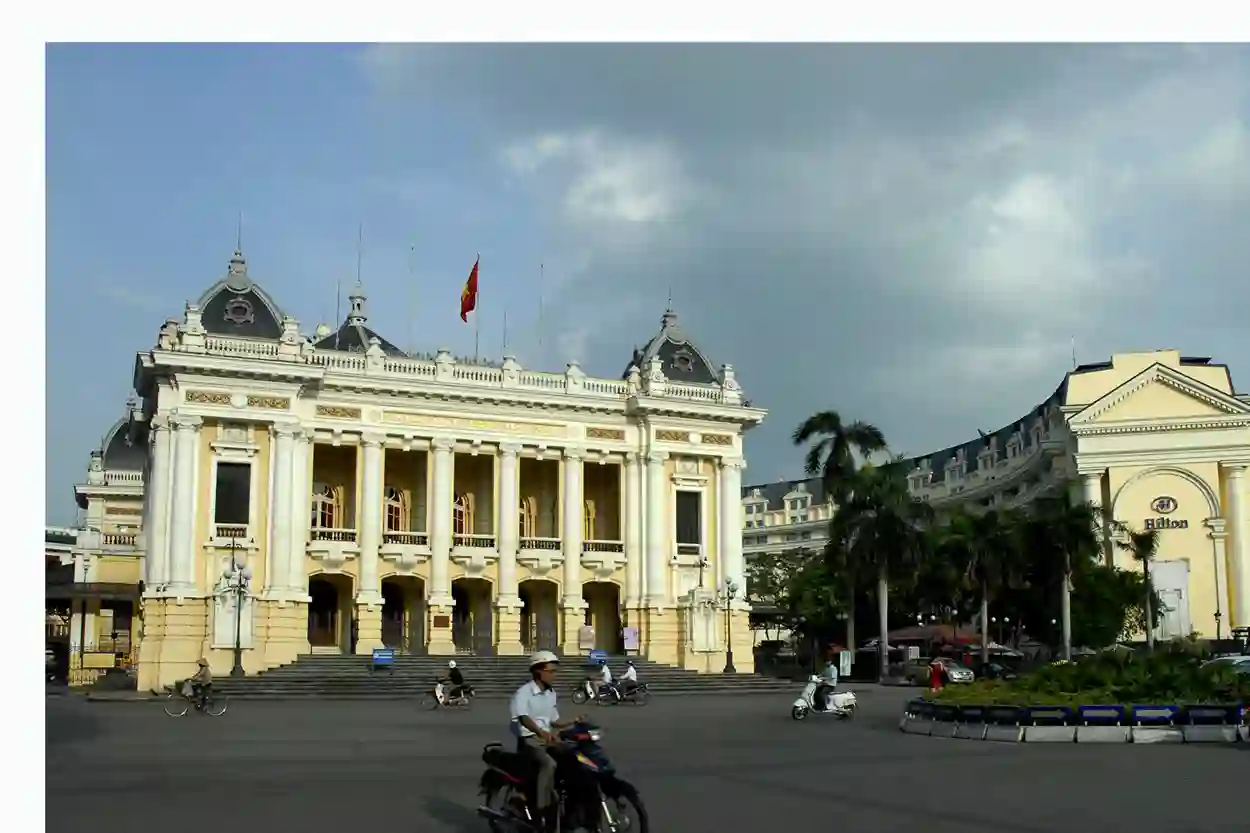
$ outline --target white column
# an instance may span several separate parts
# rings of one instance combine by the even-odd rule
[[[169,498],[172,476],[171,432],[167,417],[157,417],[152,420],[150,431],[152,435],[152,456],[149,470],[151,478],[148,511],[150,516],[144,519],[146,576],[147,589],[154,590],[170,581],[169,540],[170,502]]]
[[[582,607],[583,601],[581,581],[581,562],[584,532],[584,515],[582,499],[582,483],[583,465],[581,453],[578,449],[565,448],[563,455],[563,476],[562,547],[564,562],[564,608]]]
[[[295,434],[299,427],[290,423],[275,423],[271,428],[274,445],[273,466],[273,503],[269,510],[270,546],[264,589],[266,594],[287,588],[290,576],[291,539],[293,534],[293,472]]]
[[[502,606],[519,603],[517,576],[517,559],[519,543],[519,496],[518,463],[519,446],[512,444],[500,445],[498,503],[496,515],[499,526],[497,537],[499,560],[499,582],[497,603]]]
[[[170,534],[171,588],[177,596],[190,595],[196,591],[195,571],[197,550],[195,514],[196,498],[196,461],[202,420],[198,417],[179,416],[174,419],[174,457],[172,514]]]
[[[637,453],[630,452],[625,455],[623,470],[623,523],[624,551],[626,562],[625,606],[629,608],[638,606],[642,598],[642,570],[640,546],[641,518],[641,501],[640,468]]]
[[[1250,627],[1250,516],[1248,518],[1245,474],[1247,465],[1243,463],[1230,464],[1224,462],[1223,467],[1227,473],[1226,486],[1228,531],[1232,535],[1228,582],[1233,591],[1230,627]]]
[[[1082,488],[1082,500],[1087,503],[1099,506],[1103,503],[1101,486],[1102,472],[1080,472]]]
[[[380,599],[379,568],[379,550],[381,539],[382,517],[382,483],[384,465],[383,436],[365,433],[361,438],[361,446],[363,450],[363,481],[360,492],[359,518],[360,570],[360,585],[357,596],[358,603],[376,604]]]
[[[305,560],[311,516],[311,474],[312,434],[310,429],[301,429],[294,432],[292,446],[292,456],[290,468],[290,525],[289,548],[286,561],[287,571],[285,587],[296,596],[307,596],[307,573]]]
[[[431,586],[428,599],[432,605],[453,605],[450,581],[450,553],[452,541],[452,494],[454,471],[453,456],[454,440],[439,437],[432,442],[433,468],[433,493],[430,498],[431,516]]]
[[[646,556],[646,579],[647,601],[650,606],[666,605],[669,601],[669,583],[666,576],[668,562],[670,537],[665,508],[670,491],[666,483],[665,462],[668,458],[668,453],[654,451],[647,455],[647,503],[645,523],[647,537]]]
[[[720,519],[718,541],[720,548],[717,576],[722,585],[726,580],[733,582],[738,588],[736,597],[740,602],[745,596],[745,581],[742,551],[741,488],[741,473],[744,463],[738,459],[726,459],[721,461],[719,486],[720,502]]]

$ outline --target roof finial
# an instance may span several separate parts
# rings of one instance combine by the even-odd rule
[[[236,252],[236,253],[241,255],[242,249],[242,239],[243,217],[242,212],[240,211],[237,218]]]
[[[357,272],[356,283],[352,293],[349,297],[349,310],[348,323],[358,327],[366,322],[365,303],[367,297],[364,292],[361,275],[363,224],[358,227],[357,266]]]

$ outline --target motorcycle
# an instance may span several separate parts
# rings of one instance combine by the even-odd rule
[[[447,693],[448,689],[442,682],[436,682],[432,690],[422,698],[421,705],[423,709],[432,710],[442,707],[471,707],[475,693],[471,685],[465,684],[456,698],[449,698]]]
[[[551,747],[549,753],[556,761],[555,829],[557,833],[583,828],[590,833],[649,833],[649,820],[646,809],[636,787],[619,777],[600,744],[603,734],[599,727],[588,722],[581,722],[559,732],[560,743]],[[501,743],[490,743],[483,748],[482,759],[487,766],[479,780],[479,793],[485,801],[476,812],[487,821],[492,833],[541,833],[545,826],[536,809],[531,763],[522,754],[506,752]]]
[[[624,702],[630,702],[639,705],[645,705],[649,700],[650,695],[647,683],[636,684],[627,695],[624,691],[622,682],[610,686],[591,679],[587,679],[575,687],[571,694],[572,703],[580,705],[592,700],[601,705],[606,705]]]
[[[827,703],[815,703],[815,692],[824,681],[816,675],[810,676],[804,689],[792,706],[791,716],[796,721],[801,721],[810,714],[829,715],[843,720],[852,718],[857,708],[857,700],[854,692],[836,692],[827,696]]]

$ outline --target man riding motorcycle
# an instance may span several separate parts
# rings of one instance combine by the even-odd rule
[[[518,753],[527,757],[534,766],[536,809],[547,830],[554,830],[556,822],[555,784],[556,762],[548,752],[548,747],[559,743],[558,731],[573,725],[583,719],[579,717],[571,721],[560,721],[557,707],[557,696],[553,683],[559,664],[558,656],[549,651],[540,651],[531,656],[529,666],[532,679],[523,685],[513,694],[510,710],[510,730],[518,739]]]
[[[627,660],[626,665],[627,666],[620,679],[619,684],[622,696],[627,696],[638,688],[638,677],[636,668],[633,660]]]
[[[446,677],[439,679],[438,683],[450,684],[450,688],[445,695],[446,701],[452,701],[460,697],[464,690],[465,682],[464,677],[455,660],[448,661],[448,673]]]
[[[620,693],[615,683],[609,666],[606,660],[602,659],[598,661],[599,671],[599,675],[598,684],[601,691],[605,689],[612,693],[618,700],[620,697]]]

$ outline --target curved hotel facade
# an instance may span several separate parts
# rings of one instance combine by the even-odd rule
[[[363,291],[351,295],[349,316],[336,331],[323,325],[310,338],[250,276],[242,255],[236,252],[225,277],[161,328],[155,347],[137,354],[130,410],[92,455],[86,482],[75,490],[87,521],[68,553],[49,546],[49,604],[68,617],[71,652],[87,670],[115,663],[117,609],[130,606],[125,643],[144,690],[188,676],[203,655],[218,674],[228,670],[237,638],[249,673],[286,663],[307,652],[368,653],[380,646],[436,654],[519,654],[543,647],[575,654],[593,649],[640,651],[653,660],[699,670],[720,670],[725,663],[727,629],[743,661],[751,656],[745,595],[722,590],[744,587],[740,512],[743,434],[767,415],[745,401],[731,365],[714,366],[684,332],[671,309],[619,379],[590,378],[573,362],[562,374],[527,371],[509,356],[496,366],[458,359],[445,350],[424,358],[408,355],[368,328]],[[252,578],[239,610],[224,578],[234,564],[247,565]]]
[[[1077,498],[1110,508],[1112,518],[1135,530],[1160,529],[1158,560],[1152,563],[1152,579],[1166,607],[1156,635],[1163,639],[1195,632],[1204,637],[1227,636],[1232,627],[1250,627],[1250,491],[1246,473],[1250,463],[1250,396],[1236,394],[1228,368],[1205,358],[1184,357],[1174,350],[1118,354],[1106,362],[1081,366],[1070,372],[1052,395],[1019,420],[991,434],[910,461],[909,483],[912,493],[936,506],[1010,507],[1024,505],[1063,482],[1071,483]],[[834,509],[823,498],[818,478],[743,487],[744,549],[746,557],[780,548],[817,551],[824,545],[826,520]],[[1140,569],[1115,543],[1113,529],[1104,529],[1104,556],[1108,563],[1128,569]]]

